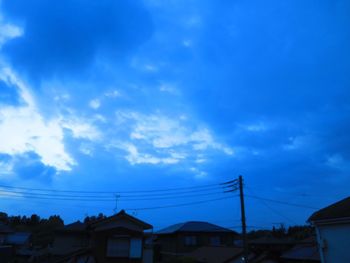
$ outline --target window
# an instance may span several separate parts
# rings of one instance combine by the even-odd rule
[[[141,258],[142,256],[142,238],[132,238],[120,236],[118,237],[119,236],[115,237],[112,237],[108,239],[107,244],[107,257],[114,257],[133,258]]]
[[[196,236],[186,236],[185,239],[185,245],[188,246],[196,246],[197,244],[197,240]]]
[[[221,244],[221,240],[219,236],[212,236],[214,237],[210,237],[210,245],[215,246],[220,246]]]
[[[114,238],[109,238],[107,242],[107,257],[129,257],[130,249],[130,242],[129,238],[125,237],[112,237]]]
[[[142,239],[140,238],[131,238],[130,241],[130,258],[141,258],[142,256]]]

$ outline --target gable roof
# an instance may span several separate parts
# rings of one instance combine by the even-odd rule
[[[126,213],[125,210],[121,210],[119,213],[92,223],[89,226],[89,227],[94,228],[101,225],[102,224],[110,222],[117,219],[126,219],[138,225],[145,230],[152,229],[153,227],[153,226],[141,220]]]
[[[186,222],[172,225],[166,228],[160,230],[155,233],[160,234],[171,234],[181,232],[225,232],[236,233],[236,232],[226,228],[206,222],[196,221],[188,221],[190,222]]]
[[[320,221],[327,220],[332,220],[350,218],[350,197],[348,197],[340,201],[330,205],[312,214],[308,220],[310,222]]]
[[[57,231],[62,232],[82,232],[86,231],[87,224],[84,223],[80,221],[77,221],[70,224],[64,226],[64,227],[57,229]]]

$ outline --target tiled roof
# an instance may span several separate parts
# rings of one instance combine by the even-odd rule
[[[326,207],[318,211],[311,215],[311,217],[307,220],[311,222],[325,220],[330,220],[346,218],[350,218],[350,197],[349,197]]]
[[[228,232],[235,233],[235,232],[229,229],[218,226],[207,222],[195,221],[191,221],[183,223],[175,224],[163,229],[156,232],[158,234],[170,234],[180,232]]]

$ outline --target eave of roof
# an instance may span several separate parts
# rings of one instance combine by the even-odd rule
[[[308,220],[310,222],[317,223],[322,221],[323,222],[340,222],[345,220],[346,222],[350,217],[350,197],[346,198],[319,210],[312,214]]]
[[[236,232],[226,228],[206,222],[196,221],[187,221],[189,222],[180,223],[169,226],[156,232],[156,234],[161,235],[165,235],[179,233],[189,232],[196,233],[194,232],[209,233],[228,233],[237,234]]]

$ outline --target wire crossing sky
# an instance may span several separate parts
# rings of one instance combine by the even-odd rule
[[[246,205],[248,226],[265,226],[275,222],[303,225],[314,209],[322,207],[349,195],[350,177],[350,64],[350,2],[346,0],[227,1],[223,0],[103,0],[99,1],[85,0],[0,0],[0,204],[5,213],[47,216],[59,213],[68,223],[100,212],[112,214],[117,204],[118,209],[141,208],[132,212],[157,228],[189,220],[198,220],[235,226],[240,217],[239,202],[234,193],[225,193],[221,184],[243,175],[247,192]],[[141,209],[167,207],[163,209]]]

